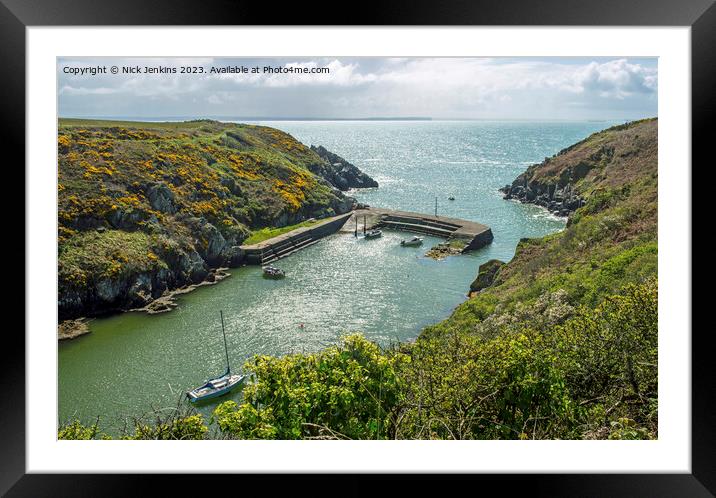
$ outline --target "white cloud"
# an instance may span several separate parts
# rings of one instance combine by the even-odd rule
[[[636,64],[629,64],[625,58],[600,64],[593,62],[589,64],[576,75],[577,85],[583,91],[593,91],[604,97],[614,97],[622,99],[636,93],[650,93],[656,91],[657,83],[656,69],[648,69]]]
[[[222,112],[240,115],[349,117],[354,116],[417,115],[439,117],[569,117],[581,113],[631,112],[637,108],[642,115],[656,114],[657,70],[655,60],[635,62],[624,59],[594,59],[466,58],[395,58],[285,59],[130,59],[118,61],[114,59],[63,60],[58,63],[60,110],[92,114],[92,108],[121,107],[122,112],[135,108],[138,114],[170,112],[179,115],[200,115],[205,112],[200,104],[222,105]],[[62,74],[61,65],[119,64],[180,67],[184,65],[223,66],[279,66],[287,68],[327,68],[329,73],[258,73],[151,74],[86,77]]]

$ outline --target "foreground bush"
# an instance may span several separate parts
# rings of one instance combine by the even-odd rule
[[[273,438],[280,439],[325,438],[377,439],[386,437],[392,425],[393,409],[399,404],[400,388],[395,369],[402,355],[383,353],[377,345],[356,334],[343,339],[341,343],[313,354],[295,354],[280,358],[257,356],[245,366],[256,380],[244,389],[244,403],[239,406],[233,401],[224,402],[215,410],[214,417],[222,430],[238,438]]]
[[[185,408],[179,407],[166,415],[159,415],[159,411],[146,419],[135,419],[130,423],[131,429],[125,429],[119,439],[128,440],[200,440],[212,437],[202,415],[194,413],[191,407]],[[105,433],[100,432],[99,421],[87,426],[78,420],[72,420],[61,425],[58,431],[58,439],[67,440],[113,439]]]
[[[539,303],[534,307],[540,312],[540,319],[523,310],[522,322],[508,322],[496,336],[486,339],[480,327],[468,332],[455,331],[418,340],[408,351],[412,361],[403,363],[404,367],[399,373],[405,388],[396,435],[405,438],[495,439],[512,438],[640,438],[655,437],[657,429],[657,281],[653,279],[639,285],[629,284],[620,294],[609,297],[593,310],[583,306],[561,324],[544,326],[544,317],[554,308],[543,309]],[[494,334],[494,319],[485,324]]]

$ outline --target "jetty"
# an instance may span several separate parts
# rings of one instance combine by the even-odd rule
[[[352,215],[352,212],[324,219],[313,225],[306,227],[300,227],[285,233],[252,245],[243,245],[239,248],[244,252],[245,262],[251,265],[266,265],[316,243],[322,238],[338,231]]]
[[[476,222],[455,218],[403,211],[371,207],[365,209],[357,210],[352,213],[359,223],[364,222],[366,231],[375,228],[399,230],[435,236],[451,240],[461,240],[466,244],[462,251],[463,252],[479,249],[492,242],[494,237],[491,231],[490,227]],[[343,227],[344,232],[354,228],[356,220],[348,223]]]
[[[316,243],[322,238],[338,231],[354,233],[360,223],[360,231],[378,228],[406,231],[440,237],[449,240],[459,240],[465,243],[462,253],[478,249],[492,242],[493,236],[490,227],[471,221],[448,217],[370,207],[324,219],[313,225],[296,229],[252,245],[244,245],[240,247],[244,254],[245,263],[251,265],[266,265]]]

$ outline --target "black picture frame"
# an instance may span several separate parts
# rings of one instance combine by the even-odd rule
[[[24,164],[25,134],[25,72],[26,28],[31,26],[226,25],[412,25],[635,26],[690,26],[692,39],[692,163],[711,166],[709,123],[714,119],[716,78],[716,6],[713,0],[602,0],[598,1],[554,0],[527,1],[511,0],[465,0],[445,2],[411,1],[401,0],[388,3],[362,2],[348,9],[335,4],[309,6],[299,2],[278,6],[268,2],[161,0],[125,0],[111,3],[94,0],[0,0],[0,67],[4,75],[0,112],[5,150],[21,151],[15,165]],[[716,495],[716,371],[710,357],[710,326],[692,331],[692,474],[486,475],[470,476],[484,485],[509,483],[509,491],[523,490],[533,496],[710,496]],[[6,325],[0,389],[3,408],[0,412],[0,492],[12,496],[113,496],[140,495],[149,492],[154,481],[162,476],[25,474],[25,342],[17,329]],[[359,494],[372,492],[363,475],[346,477],[340,488],[328,487],[335,493]],[[163,476],[185,494],[194,489],[205,490],[205,484],[187,476]],[[402,494],[425,486],[424,476],[415,476],[400,483]],[[244,476],[236,493],[258,480],[267,485],[266,478]],[[12,181],[26,186],[22,168],[16,165]],[[301,488],[311,476],[292,476],[292,487]],[[229,475],[213,483],[226,484]],[[25,267],[33,262],[25,260]]]

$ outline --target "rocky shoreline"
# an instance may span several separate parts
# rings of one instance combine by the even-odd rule
[[[447,242],[439,243],[426,252],[425,256],[438,261],[444,259],[449,256],[462,254],[465,247],[465,245],[456,244],[455,241],[449,241]]]
[[[83,317],[75,319],[62,321],[58,325],[58,341],[74,339],[90,333],[91,332],[87,324],[87,319]]]
[[[195,284],[188,285],[178,288],[170,290],[166,290],[162,295],[142,307],[131,309],[128,311],[134,311],[145,312],[148,314],[157,314],[170,311],[177,307],[176,298],[181,295],[186,294],[200,287],[214,285],[218,283],[231,275],[224,267],[215,269],[209,273],[207,279]]]
[[[185,285],[181,287],[172,289],[166,289],[161,296],[155,298],[142,307],[117,310],[120,312],[130,311],[135,312],[144,312],[151,315],[163,313],[171,311],[178,306],[177,300],[178,296],[186,294],[198,288],[216,284],[223,280],[231,275],[227,270],[230,269],[222,267],[210,270],[205,280],[195,284]],[[61,320],[58,325],[58,340],[68,340],[78,338],[91,332],[87,324],[91,319],[87,317],[81,317],[73,319]]]
[[[506,185],[498,190],[504,194],[503,199],[508,200],[516,200],[522,203],[533,204],[543,207],[557,216],[566,217],[585,204],[585,200],[575,193],[573,186],[569,183],[562,187],[554,185],[535,183],[529,183],[526,177],[522,179],[518,178],[512,185]]]
[[[615,152],[614,147],[602,146],[588,152],[581,149],[588,149],[582,141],[565,149],[551,157],[545,158],[543,162],[530,166],[511,183],[506,185],[498,190],[504,194],[504,200],[516,200],[522,203],[534,204],[545,208],[555,215],[565,217],[585,205],[586,201],[580,192],[579,187],[592,171],[601,168],[613,159]]]
[[[171,309],[171,300],[166,297],[183,293],[200,286],[213,284],[225,278],[227,268],[238,267],[245,264],[245,254],[240,245],[240,239],[227,240],[213,224],[202,218],[190,224],[195,238],[202,242],[192,247],[172,247],[164,254],[160,254],[166,265],[136,273],[123,272],[113,277],[101,277],[81,285],[61,285],[58,297],[59,317],[63,320],[129,310],[140,310],[150,312],[162,312]],[[334,207],[337,213],[349,212],[355,205],[354,198],[346,197],[345,205]],[[276,226],[284,226],[296,220],[276,220]]]
[[[346,191],[356,188],[377,188],[379,183],[366,174],[357,167],[338,155],[329,151],[324,147],[311,145],[310,149],[316,153],[320,158],[324,160],[325,164],[319,164],[310,165],[309,168],[315,174],[323,178],[341,191]]]

